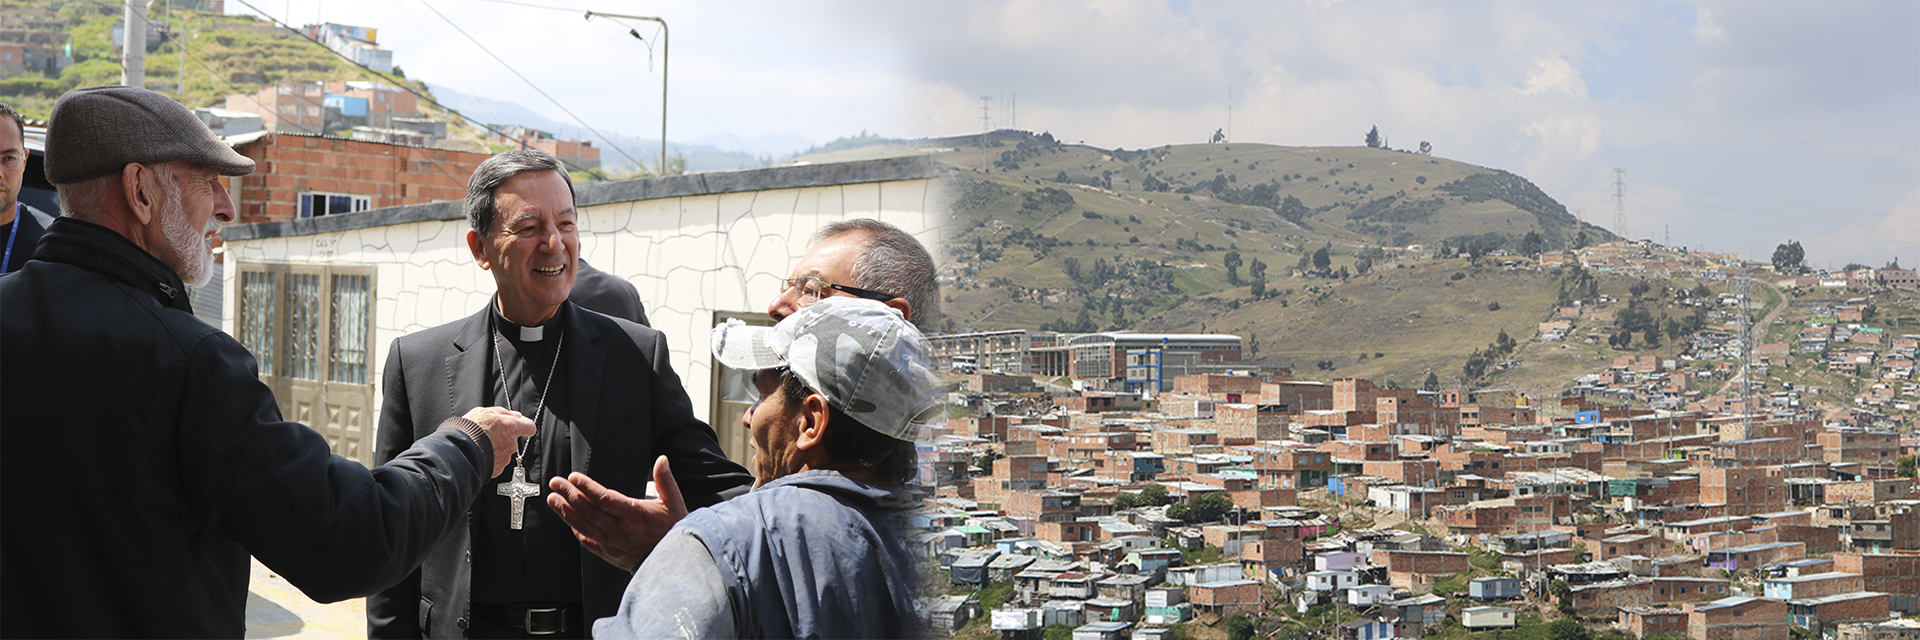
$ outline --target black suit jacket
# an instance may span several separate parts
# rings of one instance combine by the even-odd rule
[[[631,321],[644,326],[651,326],[645,311],[645,306],[634,285],[618,277],[591,266],[583,258],[577,261],[579,268],[575,283],[568,300],[577,305],[606,315]]]
[[[669,362],[665,338],[655,330],[567,304],[564,354],[571,416],[558,416],[571,432],[573,469],[631,497],[642,494],[656,456],[666,455],[691,510],[746,492],[753,480],[747,470],[725,457],[712,430],[692,415],[690,400]],[[384,372],[384,399],[377,436],[376,462],[384,462],[429,433],[445,418],[461,415],[473,407],[491,405],[489,308],[465,319],[395,339]],[[470,614],[471,545],[472,511],[414,573],[394,587],[367,599],[369,637],[462,637]],[[582,590],[587,620],[614,615],[631,575],[581,548]],[[546,495],[546,478],[531,479]],[[527,508],[547,508],[537,501]]]

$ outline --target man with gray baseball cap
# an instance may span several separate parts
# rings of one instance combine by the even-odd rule
[[[255,164],[223,143],[185,107],[160,93],[113,85],[68,92],[56,102],[47,132],[45,173],[58,190],[64,216],[51,223],[24,269],[0,279],[0,434],[0,480],[9,488],[0,515],[8,524],[0,561],[0,637],[240,637],[244,632],[250,555],[322,603],[370,594],[405,577],[462,516],[486,480],[502,472],[533,422],[504,408],[474,408],[386,464],[371,470],[333,454],[318,432],[283,419],[271,391],[257,379],[255,359],[234,338],[194,317],[184,285],[205,286],[211,277],[210,237],[235,214],[220,177],[249,174]]]
[[[733,320],[714,328],[712,353],[724,365],[750,372],[761,399],[742,418],[751,431],[758,486],[748,494],[692,513],[677,524],[633,575],[616,616],[595,623],[596,638],[904,638],[918,635],[914,562],[899,533],[914,502],[902,485],[915,475],[916,440],[937,414],[936,379],[928,367],[927,342],[899,311],[871,299],[831,297],[799,310],[773,327],[755,327]]]

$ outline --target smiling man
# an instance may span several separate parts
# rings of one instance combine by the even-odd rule
[[[482,162],[470,179],[465,207],[471,227],[464,239],[478,266],[492,274],[498,292],[487,306],[466,319],[396,339],[387,362],[376,459],[382,460],[403,450],[461,403],[470,401],[504,405],[534,419],[538,434],[522,442],[508,473],[484,487],[462,526],[450,533],[419,570],[393,588],[367,600],[370,637],[586,637],[588,620],[613,614],[630,575],[582,549],[565,523],[540,504],[544,479],[584,472],[623,492],[638,493],[656,471],[648,462],[667,455],[689,506],[699,508],[744,491],[751,480],[745,469],[725,458],[710,427],[694,417],[687,394],[669,363],[665,338],[656,330],[580,308],[568,300],[579,270],[579,224],[571,183],[558,160],[542,151],[515,150]]]
[[[70,91],[55,103],[47,136],[46,178],[57,187],[64,215],[52,223],[24,268],[0,280],[0,426],[4,433],[3,483],[16,488],[0,506],[8,527],[0,558],[0,637],[239,637],[244,631],[250,555],[321,603],[366,595],[400,580],[455,526],[488,478],[500,474],[532,423],[500,408],[451,407],[374,470],[335,455],[317,431],[283,419],[271,390],[258,379],[256,362],[238,340],[194,317],[186,285],[208,285],[212,262],[208,238],[235,214],[222,177],[249,174],[255,163],[226,145],[183,105],[149,90],[111,85]]]

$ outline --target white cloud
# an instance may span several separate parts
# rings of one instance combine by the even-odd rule
[[[1727,32],[1715,23],[1711,10],[1705,7],[1699,7],[1696,13],[1696,25],[1691,33],[1694,39],[1704,41],[1716,40],[1724,36]]]
[[[1522,85],[1516,90],[1523,95],[1539,95],[1545,93],[1560,93],[1579,98],[1587,97],[1587,87],[1578,70],[1562,55],[1556,53],[1536,58],[1537,68],[1527,76]]]

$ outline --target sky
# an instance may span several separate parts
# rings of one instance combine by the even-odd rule
[[[816,144],[865,133],[902,138],[938,137],[1015,127],[1107,149],[1199,143],[1221,129],[1231,141],[1296,146],[1359,145],[1374,125],[1395,149],[1431,142],[1434,155],[1520,174],[1587,220],[1634,238],[1765,261],[1789,239],[1802,242],[1810,267],[1920,265],[1920,1],[1859,0],[1813,3],[1742,0],[1572,2],[1292,0],[1145,1],[1141,0],[792,1],[474,0],[246,0],[267,14],[299,25],[323,21],[373,27],[408,76],[474,95],[515,102],[554,119],[647,138],[659,137],[662,62],[669,78],[668,138],[760,153],[793,151],[768,145],[797,136]],[[583,17],[586,10],[662,17],[671,28],[665,53],[656,22]],[[255,12],[233,0],[229,12]]]

